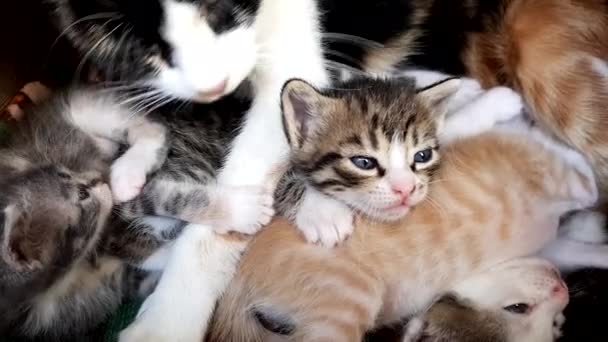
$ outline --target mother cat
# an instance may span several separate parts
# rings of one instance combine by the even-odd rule
[[[60,25],[66,35],[108,79],[132,82],[130,88],[151,88],[150,103],[164,96],[206,102],[213,101],[231,92],[247,77],[253,82],[255,99],[243,129],[235,141],[219,179],[224,184],[261,186],[268,183],[271,172],[287,151],[287,145],[281,131],[278,91],[289,77],[305,78],[317,86],[327,86],[330,78],[326,67],[347,64],[374,72],[388,72],[413,66],[473,76],[487,86],[502,84],[512,86],[522,93],[539,121],[559,137],[586,154],[599,176],[600,186],[608,183],[608,114],[605,109],[608,105],[608,5],[604,0],[492,0],[486,1],[412,0],[361,1],[339,0],[127,0],[50,0],[55,6]],[[305,231],[318,230],[334,225],[337,229],[332,243],[349,234],[353,226],[337,222],[349,222],[350,210],[316,193],[303,199],[314,198],[296,217],[296,224]],[[313,214],[319,207],[332,208],[334,222],[320,219]]]

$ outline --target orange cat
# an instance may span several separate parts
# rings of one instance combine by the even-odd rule
[[[210,341],[360,341],[365,332],[377,326],[390,323],[423,311],[442,293],[471,274],[506,260],[535,253],[555,237],[559,217],[566,212],[593,205],[597,198],[594,176],[589,166],[579,154],[553,142],[533,129],[528,133],[522,126],[514,129],[497,129],[478,136],[457,140],[443,150],[444,159],[427,199],[413,209],[407,217],[395,223],[374,223],[361,218],[357,219],[355,233],[345,244],[333,249],[308,244],[286,220],[278,219],[254,239],[244,256],[239,270],[219,304],[208,334]]]

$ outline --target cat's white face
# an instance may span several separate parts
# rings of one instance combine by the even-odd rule
[[[160,30],[161,37],[169,44],[171,51],[170,62],[157,56],[149,57],[159,71],[152,81],[154,87],[172,96],[183,99],[191,99],[198,102],[212,102],[231,92],[251,74],[256,63],[258,51],[255,36],[255,24],[250,12],[240,12],[238,6],[232,9],[234,20],[232,27],[223,27],[219,33],[210,26],[208,19],[212,12],[205,16],[197,3],[181,2],[173,0],[165,0],[163,4],[164,8],[164,22]]]
[[[563,321],[562,313],[568,302],[568,291],[556,268],[547,261],[537,258],[519,258],[499,264],[486,271],[469,278],[461,283],[455,288],[455,292],[464,298],[471,300],[475,306],[481,309],[488,310],[499,316],[506,323],[510,341],[553,341]]]

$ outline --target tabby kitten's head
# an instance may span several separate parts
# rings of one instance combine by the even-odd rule
[[[361,78],[340,83],[336,89],[319,90],[300,80],[287,81],[282,92],[282,102],[284,129],[292,151],[292,160],[295,171],[307,178],[309,185],[324,193],[342,201],[354,209],[377,219],[394,220],[403,216],[426,196],[429,184],[438,166],[439,158],[437,135],[443,121],[445,100],[459,88],[460,80],[450,79],[417,91],[410,79],[392,79],[388,80]]]
[[[21,170],[9,172],[0,167],[4,171],[0,176],[0,237],[0,268],[4,274],[12,274],[20,277],[48,271],[55,273],[66,269],[77,260],[89,254],[99,239],[100,232],[111,212],[112,198],[108,185],[103,183],[99,175],[93,172],[87,173],[75,173],[54,164],[36,167],[27,167]]]

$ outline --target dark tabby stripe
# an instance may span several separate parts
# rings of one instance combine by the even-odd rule
[[[363,177],[358,175],[334,166],[332,169],[336,174],[338,176],[343,180],[345,186],[350,187],[355,187],[361,184],[362,181],[368,177]]]

